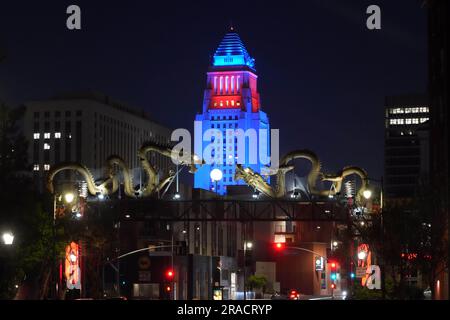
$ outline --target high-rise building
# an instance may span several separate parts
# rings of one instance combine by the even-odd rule
[[[202,123],[201,133],[204,140],[201,146],[201,150],[195,150],[197,154],[205,155],[205,149],[214,161],[210,164],[206,164],[199,169],[195,176],[195,187],[214,191],[222,195],[227,193],[227,186],[244,184],[244,181],[234,182],[235,164],[240,162],[244,167],[248,167],[259,173],[266,163],[262,164],[261,157],[268,156],[270,141],[270,130],[268,117],[261,109],[261,104],[257,86],[257,76],[255,68],[255,60],[249,55],[238,34],[231,30],[224,37],[213,57],[212,64],[207,73],[206,88],[204,92],[203,108],[202,113],[196,116],[196,120]],[[211,180],[210,173],[214,169],[219,169],[222,173],[222,179],[216,183]],[[245,142],[245,155],[238,150],[241,146],[239,133],[235,134],[239,128],[243,130]],[[218,138],[209,136],[204,134],[210,129],[222,135]],[[247,129],[254,129],[254,136]],[[250,152],[251,146],[256,153]],[[209,144],[213,148],[207,148]]]
[[[29,161],[36,178],[43,178],[53,165],[63,162],[78,162],[88,167],[96,177],[102,176],[106,158],[113,154],[121,156],[132,169],[139,167],[138,150],[144,142],[151,141],[167,146],[170,142],[171,130],[151,120],[143,113],[112,100],[111,98],[102,94],[90,92],[83,92],[60,95],[50,99],[25,103],[26,109],[24,120],[24,133],[29,142]],[[152,161],[159,169],[166,170],[171,164],[171,160],[158,154],[152,156]]]
[[[450,237],[449,218],[449,186],[448,182],[449,166],[449,150],[448,91],[448,23],[449,1],[430,0],[426,1],[428,11],[428,38],[429,76],[430,112],[430,150],[431,187],[435,196],[434,202],[434,224],[439,231],[439,226],[444,226],[444,232],[433,232],[434,243],[445,243],[446,253],[442,254],[445,260],[440,262],[434,269],[433,276],[433,290],[435,299],[449,299],[450,283],[449,279],[450,249],[448,244]]]
[[[428,179],[429,147],[429,105],[427,97],[422,95],[405,95],[403,96],[394,96],[386,97],[385,106],[385,192],[387,199],[411,199],[424,179]]]

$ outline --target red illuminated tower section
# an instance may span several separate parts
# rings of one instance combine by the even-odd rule
[[[244,185],[243,180],[235,181],[234,177],[236,162],[259,173],[263,166],[259,157],[256,163],[248,152],[248,145],[257,145],[258,155],[268,156],[270,141],[270,132],[269,121],[266,114],[262,111],[257,85],[258,76],[256,72],[254,59],[250,56],[237,33],[231,31],[225,35],[213,57],[213,61],[208,69],[206,87],[204,94],[202,113],[196,116],[196,121],[201,122],[202,133],[209,129],[220,130],[223,139],[207,141],[203,141],[202,150],[195,150],[196,154],[201,154],[205,157],[203,151],[207,148],[209,143],[214,143],[221,152],[212,151],[210,155],[214,160],[213,164],[203,165],[195,174],[195,187],[214,191],[220,194],[226,194],[228,185]],[[254,129],[259,134],[267,133],[266,139],[262,142],[252,142],[246,141],[246,147],[245,160],[242,155],[238,156],[236,140],[229,136],[229,129],[242,129],[245,133],[250,129]],[[223,174],[223,178],[216,182],[211,181],[210,172],[214,169],[219,169]]]
[[[254,67],[254,61],[249,55],[238,36],[237,33],[228,33],[225,37],[215,54],[213,64],[210,68],[207,74],[207,89],[205,90],[203,110],[204,113],[211,109],[237,109],[246,112],[258,113],[260,106],[260,100],[257,88],[257,76]]]

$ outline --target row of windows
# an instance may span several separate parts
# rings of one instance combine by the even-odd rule
[[[238,116],[236,115],[236,116],[232,117],[234,116],[216,116],[218,117],[212,116],[211,119],[212,121],[217,120],[238,120]]]
[[[225,124],[222,124],[222,126],[219,124],[217,124],[217,126],[214,124],[211,125],[211,128],[227,128],[227,124],[223,123]],[[228,128],[238,128],[238,123],[234,123],[234,125],[233,127],[233,123],[229,123],[228,126]]]
[[[40,169],[40,165],[38,164],[34,164],[33,169],[33,171],[39,171]],[[50,169],[50,164],[44,164],[43,167],[44,171],[49,171]]]
[[[33,133],[33,139],[35,140],[39,140],[40,138],[40,133]],[[54,134],[54,138],[56,139],[60,139],[61,137],[61,132],[55,132]],[[47,132],[45,133],[44,134],[44,139],[50,139],[51,137],[51,133]]]
[[[419,113],[427,113],[429,112],[429,108],[427,107],[416,107],[412,108],[390,108],[389,111],[390,114],[402,114]]]
[[[215,94],[232,94],[239,93],[240,87],[240,76],[215,76],[214,79],[214,90]]]
[[[61,117],[61,111],[54,111],[54,117],[57,118]],[[49,111],[45,111],[44,113],[43,111],[44,118],[50,118],[50,113]],[[35,113],[34,111],[34,118],[37,119],[40,117],[41,113],[36,111]],[[76,116],[82,116],[82,111],[80,110],[78,110],[75,112]],[[66,117],[70,117],[72,113],[70,112],[72,111],[65,111],[65,115]]]
[[[223,101],[222,100],[218,102],[217,101],[213,103],[214,107],[220,106],[221,107],[225,106],[229,107],[229,106],[233,107],[235,106],[239,107],[241,105],[240,101],[231,100],[227,100]]]
[[[429,118],[408,118],[404,119],[390,119],[389,122],[390,125],[407,125],[423,123],[429,120]]]

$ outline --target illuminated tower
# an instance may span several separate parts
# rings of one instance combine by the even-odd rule
[[[219,129],[222,133],[222,141],[203,141],[201,155],[208,144],[222,142],[223,154],[219,155],[212,151],[211,156],[218,160],[223,160],[210,165],[205,165],[200,168],[195,175],[195,187],[215,191],[222,195],[227,193],[227,186],[239,184],[243,185],[244,181],[234,182],[235,165],[238,158],[238,145],[236,137],[228,136],[230,129],[236,130],[241,128],[245,133],[249,129],[255,129],[258,136],[258,143],[245,137],[245,161],[240,159],[244,167],[250,167],[256,172],[260,173],[263,166],[259,154],[269,156],[270,136],[269,120],[266,113],[262,112],[259,94],[257,88],[257,77],[255,67],[255,60],[249,55],[238,34],[232,30],[225,35],[213,57],[212,64],[207,73],[207,81],[204,96],[202,114],[196,115],[196,121],[202,121],[202,134],[209,129]],[[210,179],[210,171],[216,168],[222,171],[223,177],[217,184]],[[258,156],[256,163],[249,153],[249,143],[257,147]],[[266,133],[264,140],[258,135]],[[219,159],[220,155],[224,159]]]

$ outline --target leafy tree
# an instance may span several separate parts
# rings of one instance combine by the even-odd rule
[[[267,279],[265,276],[253,275],[252,275],[247,278],[246,285],[250,290],[256,289],[260,290],[264,293],[266,285],[267,285]]]

